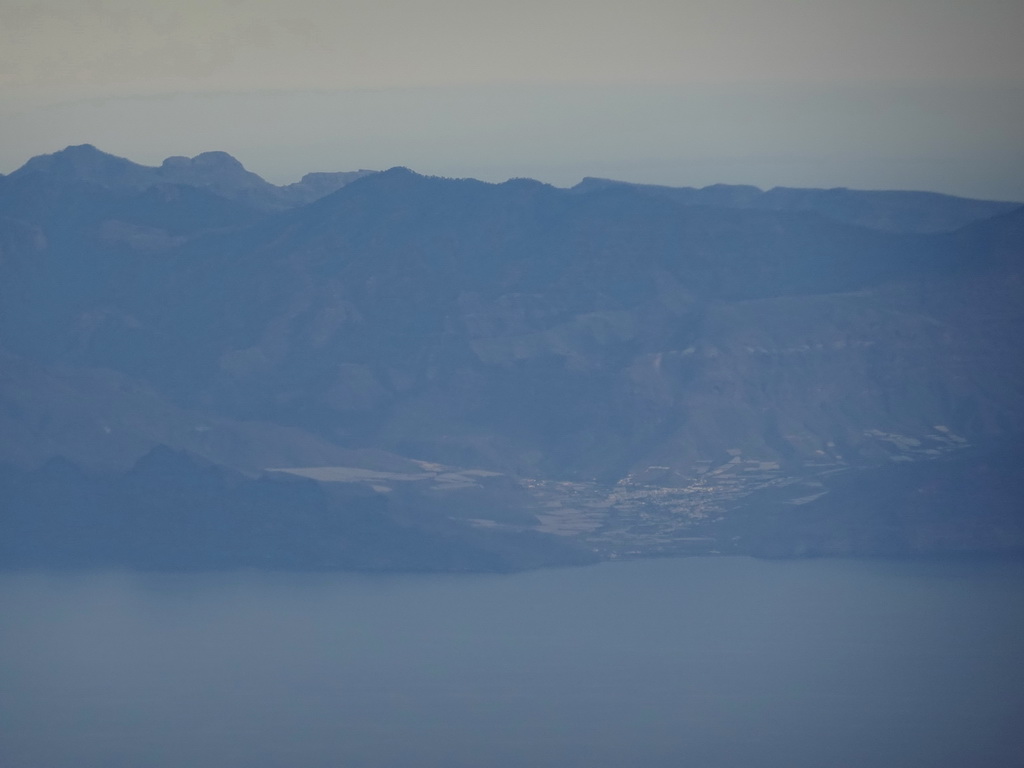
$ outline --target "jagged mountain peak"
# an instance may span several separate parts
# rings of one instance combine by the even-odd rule
[[[514,177],[503,182],[498,186],[508,189],[521,189],[525,190],[542,189],[555,189],[552,185],[527,177]]]
[[[32,158],[8,178],[16,179],[35,174],[43,174],[63,182],[86,182],[112,189],[138,191],[169,184],[201,188],[259,210],[281,210],[304,205],[336,190],[352,181],[373,172],[367,171],[309,174],[299,183],[282,186],[273,185],[248,169],[237,159],[225,151],[208,151],[193,156],[172,156],[165,159],[160,166],[146,166],[102,151],[90,144],[68,146],[57,152]]]
[[[63,177],[72,180],[92,182],[105,186],[138,186],[149,169],[124,158],[101,151],[91,144],[71,145],[57,152],[33,157],[9,176],[17,178],[33,173],[45,173]]]
[[[267,182],[257,174],[246,169],[240,161],[224,151],[212,151],[199,154],[191,158],[181,157],[167,158],[155,172],[163,182],[202,187],[228,198],[241,198],[248,202],[258,204],[262,203],[269,204],[282,193],[280,189]]]
[[[76,161],[93,158],[105,158],[122,161],[126,159],[99,150],[95,145],[87,143],[76,145],[70,145],[61,150],[51,153],[36,156],[27,161],[26,165],[41,165],[64,161]]]
[[[362,173],[359,177],[325,195],[317,203],[330,206],[345,200],[360,199],[373,199],[388,200],[392,203],[397,203],[408,195],[418,196],[422,190],[429,188],[443,196],[442,190],[450,190],[464,188],[494,187],[495,185],[473,179],[458,179],[420,174],[404,166],[397,166],[378,172]]]
[[[226,151],[209,151],[198,154],[192,158],[193,165],[201,165],[224,168],[243,168],[243,164],[227,152]]]
[[[31,170],[55,171],[64,168],[82,167],[89,164],[104,163],[138,165],[133,162],[124,158],[103,151],[91,144],[86,143],[78,145],[70,145],[61,150],[51,153],[36,156],[30,159],[19,169],[15,173]]]
[[[161,165],[161,169],[177,171],[184,169],[195,169],[199,168],[238,171],[239,170],[248,172],[240,161],[225,151],[207,151],[190,158],[185,156],[174,156],[166,158]]]
[[[871,487],[900,505],[932,480],[924,474],[891,474],[975,445],[981,449],[1024,429],[1020,260],[1024,223],[1020,209],[992,219],[992,204],[955,198],[842,190],[784,191],[721,184],[701,190],[595,181],[591,190],[565,190],[522,179],[499,183],[425,176],[400,166],[364,177],[317,202],[282,215],[265,216],[252,201],[265,190],[268,210],[285,197],[224,152],[172,158],[151,169],[81,146],[33,162],[42,171],[0,187],[0,347],[13,357],[0,366],[0,458],[33,467],[53,454],[125,466],[160,442],[236,469],[290,468],[337,483],[382,485],[378,495],[345,495],[433,520],[476,519],[508,508],[502,524],[529,525],[529,515],[570,522],[575,536],[608,552],[803,551],[805,541],[840,552],[878,551],[841,530],[824,545],[787,522],[793,509],[822,511],[806,525],[844,512],[825,510],[832,476],[884,468]],[[225,533],[216,546],[267,523],[273,538],[305,518],[316,541],[341,518],[306,491],[280,496],[168,448],[155,448],[121,477],[93,483],[96,520],[119,498],[127,514],[109,523],[117,531],[140,509],[158,522],[180,511]],[[1024,540],[1017,505],[990,518],[987,539],[975,536],[973,510],[961,503],[953,546],[1006,548]],[[10,479],[8,488],[70,490],[39,497],[68,503],[60,523],[79,519],[79,480],[54,465],[55,480]],[[46,167],[94,172],[110,166],[141,177],[144,194],[72,183]],[[950,235],[906,233],[957,217],[982,222]],[[407,466],[372,466],[355,460],[369,450],[408,457]],[[777,511],[778,524],[744,511],[747,500]],[[885,518],[871,530],[892,547],[891,528]],[[296,543],[306,561],[339,563]],[[214,183],[243,200],[224,207]],[[25,495],[25,520],[46,506]],[[995,499],[1019,500],[1014,479]],[[915,530],[923,536],[947,535],[929,522]]]
[[[101,151],[91,144],[68,146],[57,152],[32,158],[10,176],[17,177],[33,173],[51,174],[75,181],[86,181],[110,188],[144,189],[162,183],[178,183],[190,186],[209,186],[219,180],[237,180],[244,177],[250,185],[259,184],[273,187],[256,174],[246,170],[240,162],[226,152],[206,152],[191,158],[180,156],[169,157],[158,167],[145,166],[124,158]]]

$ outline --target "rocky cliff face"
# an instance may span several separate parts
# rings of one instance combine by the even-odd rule
[[[539,530],[570,535],[605,553],[734,549],[746,537],[770,537],[739,510],[774,487],[780,509],[802,508],[816,493],[841,494],[824,476],[929,465],[1012,439],[1024,430],[1024,281],[1024,212],[1015,206],[912,193],[716,190],[694,202],[688,192],[594,182],[566,191],[522,179],[499,185],[422,177],[402,168],[359,178],[314,202],[274,214],[241,193],[242,166],[205,154],[186,162],[168,161],[179,183],[158,187],[108,182],[114,171],[68,173],[51,155],[0,181],[3,377],[4,458],[28,468],[55,454],[99,467],[124,468],[156,443],[166,443],[248,472],[360,464],[362,482],[405,493],[425,508],[458,510],[461,519],[523,527],[511,507],[535,517]],[[437,467],[424,475],[402,466],[399,478],[371,476],[410,459]],[[119,160],[96,157],[127,179],[137,172]],[[461,474],[465,469],[501,474],[504,485]]]

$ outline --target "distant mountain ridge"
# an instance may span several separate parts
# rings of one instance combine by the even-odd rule
[[[574,187],[573,191],[584,192],[626,186],[651,194],[664,196],[684,205],[770,210],[813,211],[840,221],[885,231],[917,233],[950,232],[974,222],[1019,208],[1022,203],[971,199],[930,192],[883,190],[868,191],[843,188],[817,189],[777,187],[765,191],[753,186],[718,184],[702,188],[634,184],[606,179],[587,177]]]
[[[334,191],[356,179],[372,173],[366,170],[328,173],[309,173],[296,183],[282,186],[273,185],[245,168],[240,162],[226,152],[204,152],[192,158],[177,156],[166,158],[159,167],[144,166],[123,158],[105,153],[88,144],[69,147],[53,154],[37,156],[9,175],[13,180],[33,173],[51,174],[67,180],[84,181],[111,189],[127,189],[139,191],[161,184],[172,184],[196,187],[208,190],[228,199],[235,200],[265,210],[280,210],[305,204]]]
[[[836,220],[882,230],[919,233],[952,231],[970,223],[1013,210],[1020,202],[981,200],[931,192],[910,191],[795,188],[777,187],[767,190],[749,185],[717,184],[701,188],[640,184],[587,176],[571,189],[582,194],[617,187],[627,187],[667,198],[684,205],[772,210],[815,211]],[[89,144],[71,146],[52,154],[36,156],[8,176],[13,179],[32,173],[45,173],[115,189],[143,190],[163,183],[196,187],[266,210],[281,210],[311,203],[374,171],[316,172],[306,173],[299,182],[278,186],[265,181],[225,151],[210,151],[191,157],[171,156],[158,167],[145,166],[101,151]]]
[[[1024,207],[921,193],[715,187],[693,190],[590,180],[568,190],[521,178],[500,184],[421,176],[406,168],[366,174],[328,193],[336,178],[307,175],[308,203],[270,204],[250,196],[266,184],[221,152],[147,168],[80,146],[31,161],[0,181],[0,462],[7,462],[23,527],[47,461],[59,456],[108,479],[95,481],[119,499],[136,462],[163,444],[252,479],[271,469],[317,479],[328,489],[358,489],[382,517],[374,531],[403,525],[471,547],[484,530],[518,553],[502,567],[603,557],[714,551],[777,554],[874,554],[1019,550],[1024,540],[1018,479],[1008,458],[1024,428]],[[941,532],[922,508],[907,516],[900,511],[921,493],[942,492],[937,467],[991,490],[987,517],[957,501],[942,507]],[[882,511],[859,517],[863,502]]]

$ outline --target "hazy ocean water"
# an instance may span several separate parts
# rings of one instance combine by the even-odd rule
[[[0,764],[6,768],[312,768],[577,766],[883,768],[1021,765],[1024,755],[1024,566],[1019,562],[760,561],[742,558],[694,558],[624,562],[505,576],[323,575],[244,573],[180,576],[109,573],[17,573],[0,576]]]

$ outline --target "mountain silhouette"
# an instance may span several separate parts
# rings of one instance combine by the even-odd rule
[[[1002,551],[1019,546],[1018,483],[1004,458],[1024,429],[1024,281],[1024,209],[1017,205],[914,192],[656,187],[590,179],[569,190],[519,178],[501,184],[423,176],[403,167],[347,178],[309,174],[304,198],[262,181],[223,152],[171,159],[152,169],[83,146],[35,159],[0,181],[0,456],[17,476],[59,456],[125,484],[143,470],[134,463],[161,443],[252,479],[271,468],[320,480],[328,495],[362,484],[387,498],[381,514],[423,533],[422,519],[447,520],[445,534],[467,545],[484,531],[507,542],[573,542],[556,557],[709,551],[859,553],[941,550]],[[927,515],[904,517],[899,540],[883,535],[917,487],[934,485],[923,466],[992,481],[990,535],[950,522],[948,535],[928,535]],[[832,544],[807,531],[809,509],[837,522]],[[890,511],[851,527],[856,505],[844,497]],[[969,519],[966,498],[941,514]],[[167,476],[202,478],[202,471],[184,465]]]

